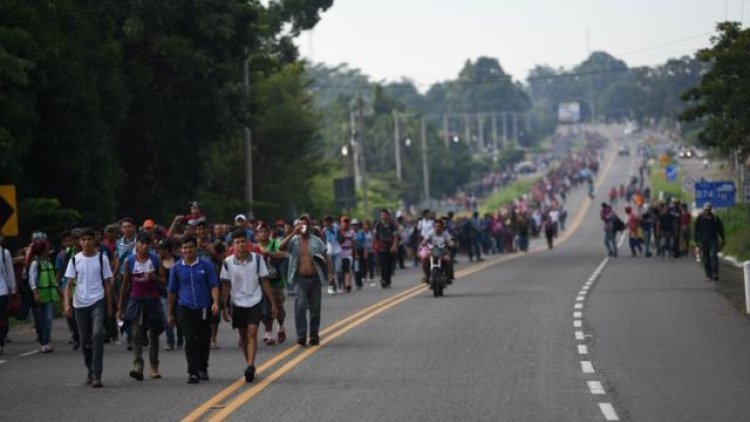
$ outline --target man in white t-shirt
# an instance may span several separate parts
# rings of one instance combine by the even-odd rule
[[[88,372],[86,384],[96,388],[102,388],[103,353],[105,336],[104,325],[106,317],[113,317],[113,310],[111,292],[113,280],[111,268],[107,256],[98,251],[95,238],[94,231],[90,229],[85,229],[81,231],[80,241],[82,250],[69,260],[64,276],[69,280],[65,288],[64,312],[67,317],[71,316],[74,308],[76,322],[78,326],[84,359]]]
[[[239,229],[232,232],[231,237],[235,253],[225,259],[221,269],[220,278],[223,282],[222,289],[222,296],[224,305],[224,318],[227,322],[232,321],[232,326],[238,330],[243,351],[247,365],[244,374],[246,382],[252,382],[255,377],[255,358],[257,347],[257,338],[258,328],[263,316],[261,301],[264,294],[268,297],[273,297],[271,287],[268,278],[269,273],[264,260],[259,254],[247,252],[247,235],[244,229]],[[275,318],[277,313],[276,305],[272,300],[271,305],[271,318]]]
[[[418,221],[417,226],[419,237],[419,243],[421,243],[433,233],[435,220],[433,215],[430,210],[424,210],[422,214],[422,218]]]

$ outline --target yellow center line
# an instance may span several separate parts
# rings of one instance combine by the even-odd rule
[[[374,304],[331,325],[320,332],[320,336],[328,335],[320,341],[320,346],[309,348],[261,381],[236,397],[227,405],[208,420],[212,421],[222,421],[232,413],[240,406],[254,397],[274,381],[288,372],[324,346],[340,336],[385,311],[423,292],[427,287],[421,283],[420,284]],[[183,419],[183,421],[196,421],[227,397],[247,383],[241,378],[236,381],[197,408]],[[460,278],[470,275],[503,262],[514,260],[526,255],[547,251],[546,245],[541,245],[525,253],[516,253],[489,260],[481,264],[477,264],[456,272],[455,277]],[[558,239],[558,244],[565,242],[579,227],[593,202],[587,195],[583,201],[569,229]],[[260,374],[302,348],[295,344],[259,367],[256,373]],[[595,182],[596,189],[603,183],[604,175],[608,173],[617,155],[612,154]],[[344,325],[344,327],[330,335],[326,334]]]
[[[211,422],[223,421],[238,408],[261,392],[277,379],[284,375],[323,347],[340,336],[350,331],[358,326],[402,302],[420,294],[428,288],[425,286],[418,286],[418,288],[397,300],[393,301],[330,335],[323,339],[319,347],[311,347],[306,350],[280,368],[275,371],[259,383],[237,396],[224,408],[220,410],[208,420]]]
[[[246,384],[244,377],[241,377],[198,407],[182,419],[183,422],[190,422],[197,421],[203,415],[226,398]],[[363,309],[327,327],[319,333],[323,336],[343,325],[361,316],[379,308],[422,287],[418,285],[378,302]],[[295,343],[282,352],[265,362],[257,368],[256,373],[260,374],[267,370],[288,357],[301,348],[298,344]]]

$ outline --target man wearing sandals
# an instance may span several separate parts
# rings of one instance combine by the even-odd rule
[[[161,379],[158,368],[159,336],[164,330],[164,313],[161,303],[160,290],[164,287],[166,279],[163,268],[160,264],[159,259],[155,254],[149,252],[152,240],[150,236],[144,233],[138,236],[135,248],[136,253],[128,257],[124,264],[124,273],[123,282],[119,297],[117,319],[123,320],[132,327],[134,358],[134,370],[130,371],[130,376],[139,381],[144,380],[143,372],[144,368],[143,351],[144,346],[148,344],[149,352],[150,374],[151,379]]]

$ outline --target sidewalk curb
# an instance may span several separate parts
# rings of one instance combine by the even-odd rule
[[[725,261],[731,264],[737,268],[743,269],[743,262],[738,261],[736,257],[723,254],[723,253],[719,252],[717,255]]]

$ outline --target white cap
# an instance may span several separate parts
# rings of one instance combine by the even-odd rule
[[[240,221],[247,221],[247,217],[243,214],[237,214],[234,219],[235,222]]]

